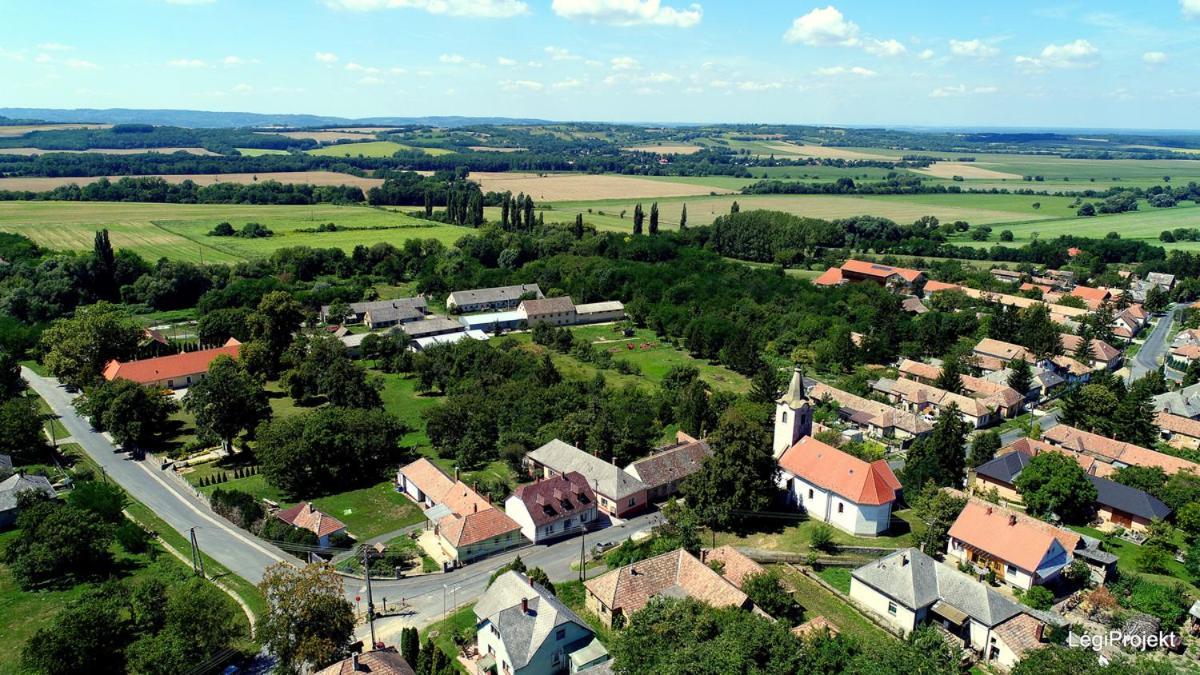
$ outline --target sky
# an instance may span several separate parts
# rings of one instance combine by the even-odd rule
[[[0,107],[168,108],[333,115],[349,117],[451,115],[629,122],[721,122],[870,125],[1200,129],[1200,0],[1049,2],[874,1],[806,2],[767,0],[302,0],[62,0],[56,2],[0,0]]]

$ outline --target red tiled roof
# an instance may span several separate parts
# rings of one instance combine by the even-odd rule
[[[835,286],[844,282],[844,278],[841,269],[836,267],[831,267],[824,272],[812,281],[813,285],[828,286]]]
[[[429,499],[436,503],[440,503],[444,495],[454,485],[454,481],[426,457],[422,457],[399,470],[406,480],[412,482]]]
[[[850,259],[846,261],[841,268],[843,272],[849,272],[881,279],[885,279],[893,274],[899,276],[909,283],[913,282],[923,273],[919,270],[890,266],[869,262]]]
[[[823,616],[817,616],[799,625],[792,628],[792,633],[800,638],[806,638],[823,630],[828,631],[830,636],[837,636],[840,632],[837,626]]]
[[[1058,528],[1023,514],[971,498],[949,530],[949,536],[1004,561],[1030,572],[1035,571],[1056,539],[1069,552],[1074,551],[1081,538],[1078,534]]]
[[[521,526],[499,509],[490,506],[486,509],[463,515],[453,514],[445,516],[438,524],[439,534],[455,548],[474,544],[519,530]]]
[[[942,370],[939,366],[937,366],[909,359],[904,359],[900,364],[898,370],[899,374],[913,377],[914,379],[935,380],[940,377]]]
[[[1082,299],[1089,303],[1101,303],[1112,294],[1107,288],[1094,288],[1081,285],[1077,285],[1069,294]]]
[[[901,486],[888,464],[882,460],[869,463],[817,440],[810,436],[805,436],[783,453],[778,462],[783,469],[826,490],[832,491],[857,504],[870,505],[881,505],[894,501]]]
[[[1172,348],[1169,352],[1174,356],[1188,360],[1193,360],[1200,356],[1200,345],[1190,344],[1186,344],[1181,346]]]
[[[1014,616],[998,626],[994,629],[995,635],[1005,643],[1018,659],[1024,658],[1027,653],[1041,647],[1041,639],[1044,629],[1044,624],[1039,620],[1023,612]]]
[[[747,595],[694,556],[682,549],[672,551],[613,570],[593,579],[584,582],[585,588],[612,610],[620,610],[627,616],[641,609],[654,597],[679,592],[715,607],[742,606],[749,600]]]
[[[1087,474],[1099,477],[1106,477],[1112,475],[1116,470],[1113,466],[1089,456],[1063,447],[1052,445],[1043,441],[1029,438],[1020,438],[999,451],[998,454],[1006,454],[1010,452],[1023,452],[1033,457],[1042,452],[1058,452],[1074,459]]]
[[[726,545],[713,549],[701,550],[701,559],[706,565],[718,560],[723,565],[721,575],[731,583],[740,589],[747,577],[765,572],[765,568],[730,545]]]
[[[561,474],[517,487],[513,494],[517,499],[521,500],[537,527],[592,508],[596,503],[596,497],[584,476],[578,472],[573,471],[565,474]]]
[[[1126,465],[1153,467],[1157,466],[1170,475],[1182,470],[1189,470],[1200,473],[1200,465],[1184,459],[1081,430],[1062,424],[1058,424],[1043,433],[1043,438],[1052,443],[1074,450],[1105,458],[1109,461],[1118,461]]]
[[[1044,295],[1052,292],[1053,290],[1050,286],[1026,282],[1021,284],[1018,290],[1027,291],[1036,289],[1041,291]]]
[[[345,525],[337,519],[313,508],[312,504],[307,501],[287,509],[275,512],[276,517],[296,527],[310,531],[320,537],[326,536],[345,529]]]
[[[415,671],[394,648],[388,648],[370,651],[342,660],[318,671],[314,675],[356,675],[360,673],[368,673],[372,675],[415,675]]]
[[[1027,361],[1031,361],[1034,359],[1027,349],[1022,346],[990,338],[984,338],[974,347],[974,352],[978,354],[995,357],[1006,361],[1010,361],[1016,358],[1021,358]]]
[[[926,295],[939,291],[948,290],[962,290],[962,287],[956,284],[947,283],[934,280],[928,280],[924,286],[924,291]]]
[[[1155,419],[1155,424],[1162,429],[1168,431],[1190,437],[1200,439],[1200,420],[1194,420],[1183,416],[1175,415],[1163,410],[1158,413]]]
[[[234,358],[238,358],[241,343],[231,337],[222,347],[128,362],[113,360],[108,363],[103,372],[104,378],[109,381],[119,378],[143,384],[149,384],[164,380],[168,380],[206,373],[209,366],[216,357],[224,355]]]

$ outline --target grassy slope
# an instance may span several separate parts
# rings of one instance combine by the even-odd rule
[[[952,240],[959,245],[990,246],[995,245],[1020,246],[1029,242],[1035,232],[1043,239],[1065,234],[1101,238],[1110,232],[1117,232],[1124,239],[1142,239],[1164,247],[1192,250],[1200,249],[1200,242],[1180,242],[1165,244],[1158,240],[1160,232],[1167,229],[1200,227],[1200,207],[1191,202],[1183,202],[1178,208],[1156,209],[1142,202],[1138,211],[1085,218],[1072,217],[999,226],[994,226],[992,240],[987,242],[974,242],[968,238],[960,237]],[[1014,235],[1014,242],[1001,244],[997,241],[1000,229],[1010,229]]]
[[[449,154],[452,152],[442,148],[421,148],[389,141],[365,141],[367,142],[346,143],[328,146],[308,151],[308,154],[321,156],[344,157],[389,157],[401,150],[420,150],[433,156]]]

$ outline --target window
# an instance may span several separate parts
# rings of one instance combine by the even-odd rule
[[[556,631],[555,639],[558,641],[565,639],[566,633],[565,628],[561,628]]]
[[[808,498],[813,500],[814,496],[814,490],[810,488],[808,491]]]
[[[636,505],[636,499],[635,497],[631,497],[628,502],[628,507],[632,507]]]
[[[1006,570],[1007,574],[1016,574],[1018,570],[1014,566],[1010,564],[1011,565],[1007,565]]]
[[[782,411],[781,416],[781,421],[785,423],[787,422],[787,413],[786,411]]]
[[[839,502],[837,512],[839,513],[843,513],[844,511],[844,504]]]
[[[897,615],[897,605],[892,602],[888,602],[888,613],[892,615]]]

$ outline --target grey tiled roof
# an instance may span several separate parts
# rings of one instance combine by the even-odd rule
[[[0,454],[0,470],[9,471],[13,468],[13,464],[11,456],[2,454]]]
[[[0,512],[14,510],[17,506],[17,498],[20,493],[32,490],[39,490],[54,499],[57,495],[49,480],[42,476],[16,474],[0,482]]]
[[[526,576],[514,571],[509,571],[498,577],[475,605],[474,612],[479,620],[489,620],[496,628],[512,661],[513,671],[518,670],[526,666],[545,640],[552,637],[556,628],[567,623],[574,623],[587,630],[588,625],[554,596],[541,587],[530,582]],[[522,598],[528,601],[528,612],[522,612]]]
[[[399,328],[410,338],[416,338],[439,333],[465,330],[465,326],[459,321],[443,317],[433,317],[422,320],[403,324]]]
[[[643,490],[645,486],[641,481],[618,467],[558,439],[555,439],[528,453],[528,457],[539,464],[546,466],[559,473],[579,472],[591,483],[594,490],[606,497],[616,500]]]
[[[1023,611],[1021,607],[991,588],[913,548],[906,548],[855,569],[852,573],[853,577],[895,599],[911,610],[929,606],[940,600],[962,611],[977,622],[989,627],[995,626]]]
[[[1022,469],[1028,464],[1032,457],[1026,453],[1020,451],[1007,453],[985,463],[976,468],[976,474],[997,480],[1006,483],[1012,484]]]
[[[1097,492],[1096,502],[1101,505],[1108,506],[1132,515],[1139,516],[1150,520],[1166,518],[1171,513],[1171,509],[1161,501],[1144,491],[1115,482],[1107,479],[1089,475],[1088,478],[1096,488]]]
[[[1173,414],[1191,418],[1200,415],[1200,384],[1194,384],[1175,391],[1153,396],[1153,407],[1155,411],[1166,410]]]
[[[447,299],[447,304],[463,305],[484,304],[502,302],[515,302],[527,293],[532,293],[538,298],[544,297],[537,283],[508,286],[458,291],[452,292]]]

